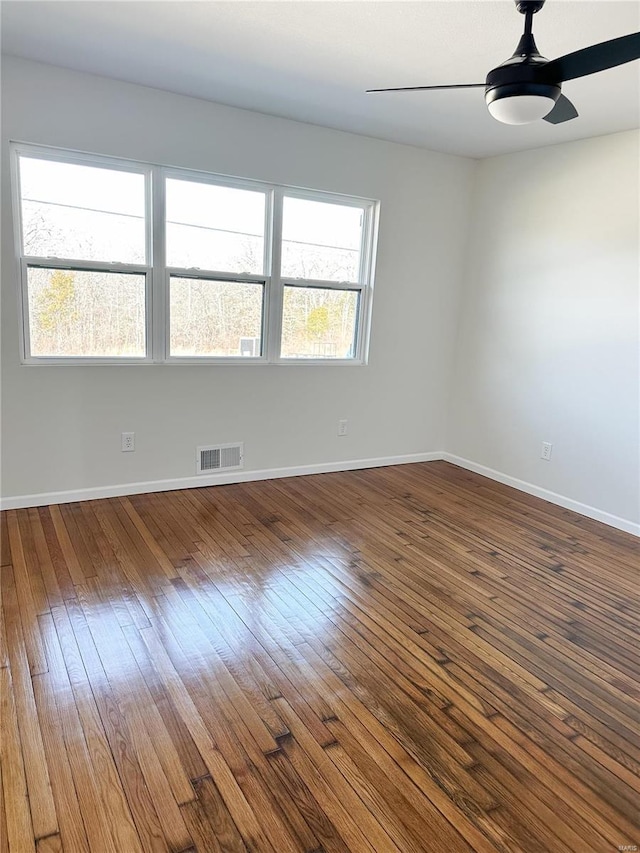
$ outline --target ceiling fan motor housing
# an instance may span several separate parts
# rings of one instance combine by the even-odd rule
[[[522,52],[518,49],[516,54],[500,66],[490,71],[486,79],[485,99],[487,106],[498,100],[523,96],[548,100],[549,112],[561,95],[561,85],[544,73],[547,60],[537,53]]]
[[[528,82],[508,83],[496,84],[487,82],[487,87],[485,91],[485,100],[488,105],[494,101],[504,98],[509,97],[528,95],[552,99],[554,103],[560,98],[561,91],[560,86],[547,83],[537,82]]]

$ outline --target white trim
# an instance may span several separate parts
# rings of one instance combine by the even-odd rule
[[[366,244],[363,242],[361,275],[363,280],[368,283],[361,293],[361,301],[359,317],[359,327],[357,332],[358,358],[363,364],[368,363],[372,320],[372,305],[373,301],[378,240],[380,203],[376,201],[365,210],[365,218],[362,228],[366,227]]]
[[[620,517],[535,485],[450,453],[445,452],[439,457],[450,463],[544,500],[587,517],[624,531],[636,536],[640,536],[640,524]]]
[[[106,155],[52,146],[44,146],[22,141],[10,141],[11,148],[15,151],[17,155],[26,158],[42,160],[42,159],[98,168],[104,168],[116,171],[127,171],[135,173],[142,173],[154,164],[151,163]]]
[[[441,451],[336,462],[317,463],[308,465],[207,475],[198,475],[190,477],[94,487],[75,490],[7,497],[0,499],[0,510],[5,510],[114,497],[128,495],[212,486],[252,481],[275,479],[290,477],[397,465],[440,460],[444,457]]]
[[[165,178],[169,180],[182,181],[219,186],[267,195],[272,185],[266,181],[232,176],[211,172],[167,166],[161,166]]]
[[[26,287],[24,281],[24,268],[21,261],[23,244],[22,199],[21,181],[19,160],[20,156],[20,148],[10,144],[11,189],[13,226],[14,248],[13,258],[15,266],[15,284],[19,313],[19,355],[21,363],[25,363],[26,354],[30,352],[30,345],[28,323],[28,306],[26,302]]]
[[[301,188],[288,185],[280,185],[284,191],[282,196],[305,200],[350,207],[363,208],[363,204],[373,204],[376,200],[327,191],[315,190],[311,188]]]

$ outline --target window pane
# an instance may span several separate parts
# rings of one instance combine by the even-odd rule
[[[285,286],[284,293],[282,339],[281,354],[282,358],[337,358],[342,359],[355,357],[359,301],[360,293],[355,291]]]
[[[216,271],[257,274],[263,274],[265,203],[265,193],[168,178],[166,184],[166,212],[167,266],[189,268],[194,267]]]
[[[143,174],[89,166],[43,160],[21,156],[19,161],[24,254],[41,257],[55,257],[97,261],[145,264],[145,178]]]
[[[261,353],[263,298],[264,288],[261,283],[231,282],[172,277],[170,285],[170,351],[172,356],[185,357],[259,357]]]
[[[145,276],[141,274],[130,274],[90,271],[45,269],[32,267],[28,269],[28,294],[30,345],[31,356],[43,357],[144,357],[146,353],[145,312]]]
[[[329,281],[359,282],[359,274],[362,233],[363,209],[342,205],[285,197],[283,211],[282,276],[286,278],[300,278]]]

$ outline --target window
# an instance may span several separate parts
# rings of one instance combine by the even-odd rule
[[[27,266],[27,280],[30,352],[33,357],[95,357],[112,358],[125,357],[144,358],[146,351],[145,320],[145,275],[118,272]]]
[[[48,151],[18,150],[19,249],[22,269],[23,342],[25,359],[39,362],[78,359],[97,361],[145,361],[151,358],[149,327],[151,292],[149,193],[150,189],[150,169],[98,158],[90,163],[70,155],[62,159]]]
[[[256,182],[16,144],[13,149],[16,228],[20,269],[23,361],[30,364],[97,363],[364,363],[370,312],[375,201],[299,190]]]
[[[286,278],[297,278],[344,282],[359,282],[360,264],[362,250],[363,213],[362,208],[347,206],[336,203],[319,202],[286,195],[284,199],[283,213],[282,262],[282,276]]]
[[[281,275],[284,287],[282,320],[281,357],[287,359],[354,359],[357,353],[361,297],[366,276],[363,264],[366,255],[363,240],[366,210],[361,206],[308,198],[285,193],[283,200]]]
[[[359,291],[285,285],[282,327],[282,358],[352,358],[356,349]]]
[[[259,361],[263,356],[263,333],[268,260],[266,254],[267,214],[271,203],[267,191],[222,185],[196,176],[188,178],[167,177],[165,184],[166,210],[166,249],[169,278],[169,358],[249,358]]]
[[[200,278],[183,278],[172,275],[170,279],[170,351],[172,356],[203,357],[227,357],[242,356],[259,357],[262,353],[261,343],[264,296],[264,284],[251,282],[223,281]],[[250,349],[246,345],[247,338],[255,342]]]
[[[266,192],[257,192],[189,180],[167,179],[166,184],[166,218],[167,264],[172,267],[195,267],[227,272],[264,273],[264,243],[266,200]]]

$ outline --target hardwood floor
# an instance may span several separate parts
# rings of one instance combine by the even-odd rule
[[[639,844],[640,769],[637,539],[441,462],[396,467],[11,511],[2,514],[0,853],[139,853],[143,851],[253,851],[257,853],[388,853],[611,851]]]

